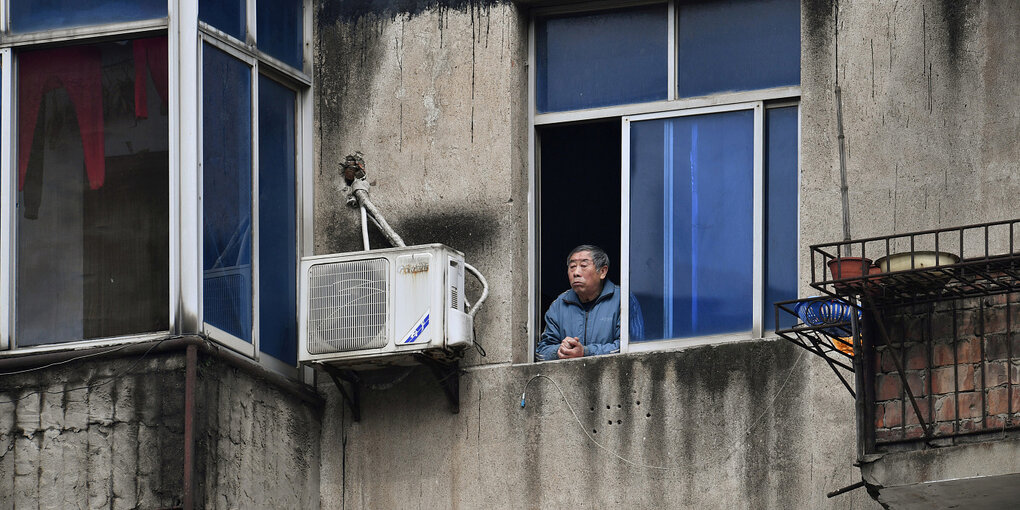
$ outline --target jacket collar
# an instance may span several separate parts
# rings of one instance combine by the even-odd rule
[[[608,298],[614,294],[617,286],[607,278],[604,282],[603,288],[599,296],[595,300],[596,303]],[[574,290],[571,288],[566,291],[566,295],[564,299],[566,302],[580,306],[581,302],[578,296]]]

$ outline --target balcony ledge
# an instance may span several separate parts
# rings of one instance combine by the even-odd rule
[[[934,508],[998,509],[1013,507],[1020,498],[1020,440],[1016,439],[867,456],[860,466],[862,476],[873,496],[887,508],[897,510],[929,509]]]

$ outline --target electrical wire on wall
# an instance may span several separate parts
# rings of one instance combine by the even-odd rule
[[[130,365],[124,369],[98,382],[70,388],[62,388],[58,390],[38,390],[27,392],[19,397],[8,400],[0,400],[0,404],[8,404],[15,403],[35,395],[50,394],[65,394],[69,392],[81,390],[92,390],[111,383],[132,372],[138,364],[142,362],[151,352],[167,341],[184,337],[178,335],[162,339],[154,343],[145,351]],[[119,351],[129,346],[129,343],[112,349],[71,358],[58,362],[23,370],[2,373],[0,376],[5,376],[28,373],[40,370],[90,357],[104,355]]]

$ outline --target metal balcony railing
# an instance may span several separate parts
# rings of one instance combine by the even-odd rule
[[[912,304],[1018,291],[1020,287],[1020,219],[995,222],[815,245],[810,247],[811,285],[824,294],[835,297],[857,296],[864,300],[885,305]]]
[[[859,455],[941,446],[1020,434],[1020,245],[1020,219],[810,246],[811,283],[823,296],[775,304],[777,334],[823,358],[857,401]],[[810,313],[825,302],[845,313]]]

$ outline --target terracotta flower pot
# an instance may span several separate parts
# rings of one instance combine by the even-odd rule
[[[858,278],[871,273],[872,262],[870,259],[862,257],[842,257],[832,259],[827,263],[833,280],[839,280],[851,278]]]

